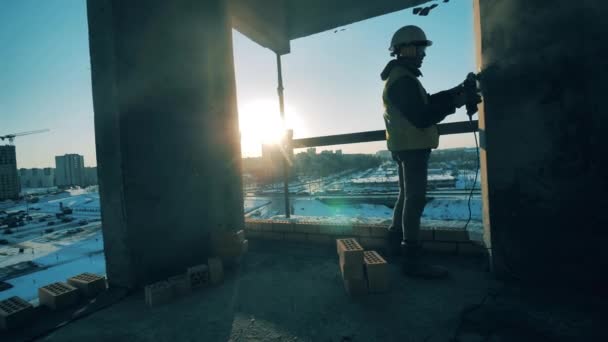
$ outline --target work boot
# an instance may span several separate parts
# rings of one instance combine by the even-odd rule
[[[414,244],[408,244],[404,242],[402,244],[403,261],[402,266],[402,273],[407,276],[426,279],[442,279],[447,277],[448,273],[447,269],[441,266],[423,263],[420,259],[420,245]]]

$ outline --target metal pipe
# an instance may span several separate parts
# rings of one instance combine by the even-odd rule
[[[289,199],[289,190],[288,157],[289,155],[287,150],[288,148],[288,136],[286,128],[285,112],[284,99],[284,91],[282,74],[282,70],[281,55],[276,53],[277,68],[278,78],[278,88],[277,88],[279,100],[280,113],[282,122],[283,134],[283,138],[281,142],[282,146],[281,146],[283,154],[282,165],[283,170],[284,188],[285,214],[286,218],[290,218],[291,213]]]

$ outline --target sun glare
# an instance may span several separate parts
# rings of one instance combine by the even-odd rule
[[[262,144],[271,144],[280,142],[284,131],[279,109],[278,101],[264,100],[252,102],[239,107],[239,122],[241,137],[241,143],[244,157],[259,154]],[[290,106],[286,106],[286,129],[292,129],[300,127],[297,121],[295,111]]]

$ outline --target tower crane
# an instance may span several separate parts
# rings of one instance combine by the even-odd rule
[[[47,132],[50,130],[48,129],[44,129],[42,130],[38,130],[25,132],[8,134],[3,136],[0,136],[0,140],[3,141],[6,139],[8,139],[9,144],[13,144],[15,138],[21,136],[40,133]]]

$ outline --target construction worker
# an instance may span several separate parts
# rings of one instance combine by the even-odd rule
[[[391,56],[397,57],[390,61],[381,73],[381,77],[385,82],[383,101],[385,108],[384,117],[388,149],[392,152],[393,159],[398,163],[399,181],[399,197],[394,209],[393,222],[389,230],[389,242],[393,250],[401,248],[403,259],[402,270],[405,275],[427,278],[439,278],[447,276],[448,272],[444,267],[424,264],[420,260],[420,244],[419,239],[420,221],[426,202],[427,172],[429,156],[432,149],[437,148],[439,140],[436,124],[471,100],[480,103],[480,99],[468,99],[462,84],[454,88],[431,95],[427,93],[418,79],[422,75],[420,68],[426,55],[426,48],[432,45],[421,28],[414,26],[405,26],[398,30],[393,36],[390,46]]]

